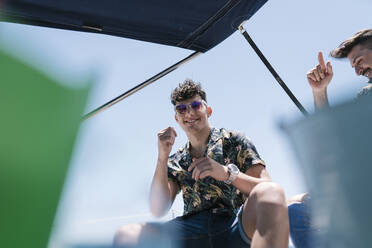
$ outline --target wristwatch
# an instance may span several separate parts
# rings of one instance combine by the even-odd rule
[[[229,178],[223,182],[227,183],[225,184],[230,184],[235,180],[237,176],[240,172],[239,168],[234,164],[233,165],[232,163],[227,165],[229,176]]]

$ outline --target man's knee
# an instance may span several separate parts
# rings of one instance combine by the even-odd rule
[[[127,245],[133,245],[137,244],[139,236],[143,227],[143,224],[130,224],[120,227],[116,232],[114,238],[114,247],[119,247]]]
[[[242,217],[243,229],[248,236],[252,238],[257,230],[261,235],[274,235],[274,240],[282,240],[279,242],[287,243],[286,238],[288,235],[288,211],[283,188],[278,184],[271,182],[264,182],[255,186],[252,190],[244,206]]]
[[[279,184],[272,182],[264,182],[255,186],[252,190],[250,194],[250,198],[251,197],[255,200],[257,205],[264,206],[270,206],[275,207],[286,208],[286,203],[285,194],[283,189]]]

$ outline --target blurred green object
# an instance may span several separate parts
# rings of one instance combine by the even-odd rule
[[[0,247],[9,248],[28,247],[42,248],[47,246],[64,181],[76,137],[87,98],[90,84],[80,89],[72,89],[64,87],[37,71],[0,51],[0,193]]]

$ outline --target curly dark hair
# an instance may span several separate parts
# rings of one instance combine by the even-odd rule
[[[190,79],[186,79],[183,83],[179,84],[179,86],[172,91],[171,96],[171,101],[174,106],[178,102],[184,101],[199,95],[204,101],[208,101],[206,99],[206,95],[205,91],[203,91],[200,84],[199,83],[195,83],[194,81]]]
[[[367,46],[365,47],[372,50],[372,29],[366,29],[358,32],[350,38],[341,43],[337,48],[332,51],[331,50],[330,56],[336,58],[346,58],[350,52],[355,46],[360,45]]]

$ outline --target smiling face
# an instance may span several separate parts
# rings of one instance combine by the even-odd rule
[[[187,110],[183,113],[176,112],[175,117],[177,122],[186,133],[197,133],[202,131],[206,129],[210,129],[210,127],[208,119],[211,114],[211,108],[207,107],[205,103],[201,104],[199,108],[197,109],[190,107],[190,104],[196,101],[203,102],[202,98],[198,95],[184,101],[178,102],[177,101],[176,106],[180,104],[184,104],[188,106]]]
[[[372,79],[372,50],[367,47],[368,46],[362,45],[361,44],[354,47],[353,47],[347,57],[348,58],[350,62],[352,67],[355,68],[355,71],[358,76],[362,75],[370,79]]]

